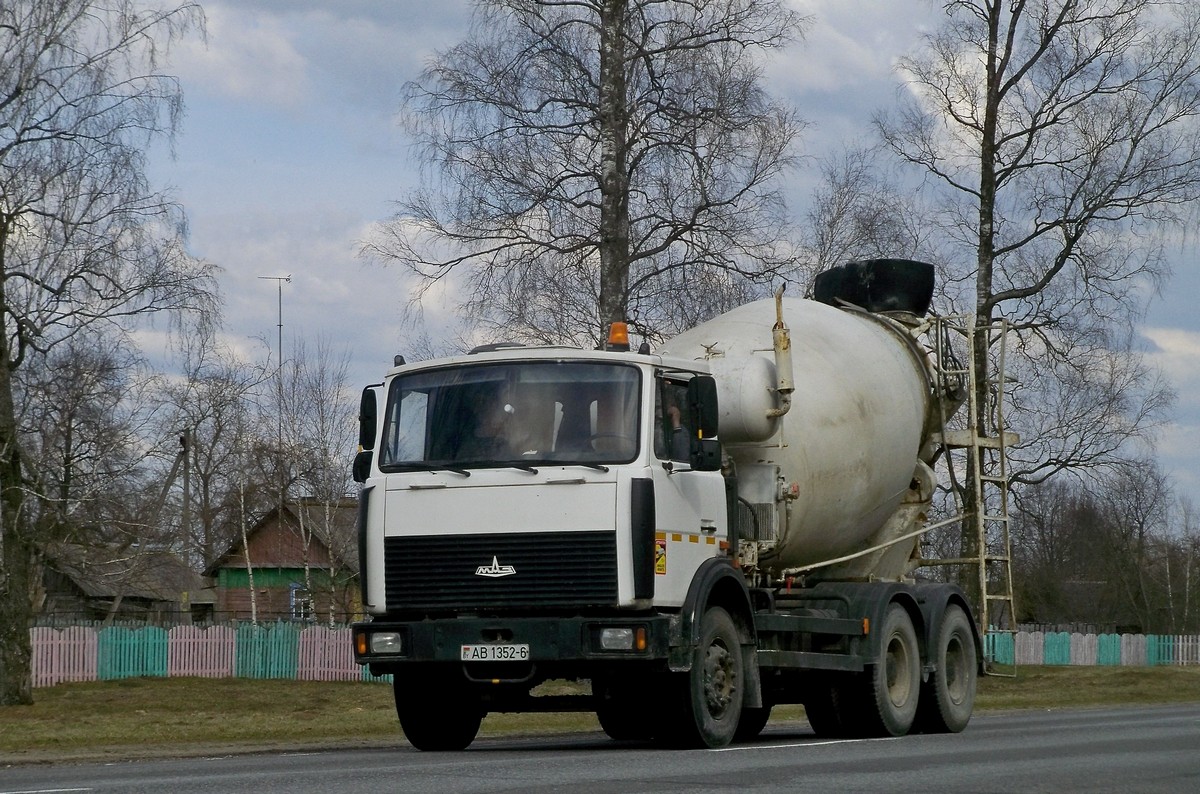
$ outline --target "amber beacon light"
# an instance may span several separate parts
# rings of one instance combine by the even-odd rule
[[[619,321],[615,321],[610,325],[608,334],[607,349],[617,351],[628,351],[630,347],[629,335],[627,323]]]

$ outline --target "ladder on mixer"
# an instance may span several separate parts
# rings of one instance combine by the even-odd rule
[[[1006,635],[1015,656],[1016,623],[1013,592],[1009,522],[1009,477],[1006,448],[1018,441],[1016,435],[1006,430],[1004,419],[1004,368],[1007,349],[1007,322],[1001,319],[979,326],[974,315],[941,317],[934,320],[935,360],[939,393],[944,395],[966,387],[966,416],[951,429],[944,400],[939,400],[941,425],[940,441],[958,513],[964,523],[964,537],[972,529],[974,546],[958,557],[922,559],[920,565],[938,565],[972,569],[976,578],[975,606],[981,634],[998,638]],[[982,389],[978,388],[974,361],[977,339],[993,361]],[[949,344],[952,338],[962,339],[967,349],[965,366]],[[987,660],[987,671],[996,674],[992,661]],[[956,465],[966,467],[960,478]]]

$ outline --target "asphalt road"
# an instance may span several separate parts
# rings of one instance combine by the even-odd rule
[[[30,765],[0,769],[0,794],[23,792],[168,792],[172,794],[349,792],[578,792],[846,792],[1200,792],[1200,704],[1181,706],[977,715],[963,734],[858,741],[821,741],[802,723],[771,724],[757,742],[714,751],[673,751],[613,742],[598,734],[543,738],[481,740],[460,753],[420,753],[401,743],[396,748],[301,754],[286,753],[96,764]]]

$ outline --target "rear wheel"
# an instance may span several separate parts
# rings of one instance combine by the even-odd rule
[[[405,736],[415,748],[425,751],[448,751],[461,750],[470,745],[478,732],[484,713],[480,697],[460,673],[450,672],[429,676],[413,676],[403,683],[398,675],[392,684],[397,714]]]
[[[880,656],[873,667],[866,674],[855,733],[872,736],[900,736],[909,732],[915,720],[920,694],[921,663],[915,630],[908,612],[900,604],[890,604],[883,623]]]
[[[836,738],[851,735],[855,708],[850,695],[859,686],[857,678],[852,678],[849,674],[831,675],[820,676],[811,682],[803,701],[806,717],[815,733],[822,738]]]
[[[971,623],[963,609],[956,605],[950,605],[944,613],[933,653],[936,669],[922,689],[918,723],[921,729],[927,732],[960,732],[965,728],[971,717],[977,682],[978,662]]]
[[[823,689],[809,693],[804,700],[805,715],[814,733],[821,737],[835,737],[841,734],[841,726],[839,716],[834,704],[831,691],[827,689]]]

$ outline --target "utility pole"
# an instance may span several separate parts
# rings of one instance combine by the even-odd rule
[[[181,520],[184,548],[190,548],[192,537],[190,533],[191,518],[190,505],[190,469],[192,438],[193,431],[191,427],[185,427],[180,438],[180,454],[183,468],[182,477],[182,501]],[[202,546],[202,563],[205,568],[212,562],[208,553],[208,549]]]
[[[277,282],[278,302],[278,321],[277,325],[278,339],[277,382],[277,442],[278,498],[279,515],[281,521],[284,507],[285,485],[285,480],[283,468],[282,430],[283,420],[283,390],[282,367],[283,358],[282,351],[282,286],[284,282],[291,283],[291,274],[281,277],[257,277],[261,280],[273,280]]]

